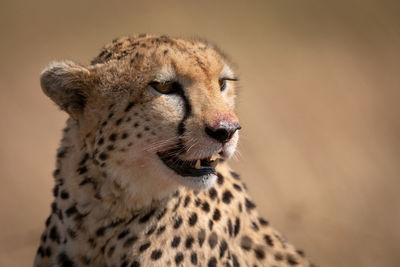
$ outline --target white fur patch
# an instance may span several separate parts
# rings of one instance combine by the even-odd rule
[[[225,64],[220,74],[219,78],[234,78],[234,73],[231,68],[227,65]]]
[[[156,74],[155,81],[162,83],[168,82],[171,81],[176,80],[176,74],[174,69],[170,66],[165,65],[165,66],[162,67],[160,71]]]
[[[214,185],[215,182],[217,178],[218,177],[214,174],[208,174],[210,175],[206,175],[199,177],[183,177],[179,176],[178,181],[178,182],[187,187],[191,188],[195,190],[202,190],[207,189]]]

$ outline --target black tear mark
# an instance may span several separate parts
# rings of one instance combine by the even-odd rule
[[[188,99],[185,95],[183,89],[181,85],[179,85],[179,87],[177,90],[177,94],[182,97],[183,100],[185,105],[185,113],[183,118],[181,121],[178,126],[178,134],[182,136],[185,131],[185,122],[191,114],[192,110],[192,108]]]

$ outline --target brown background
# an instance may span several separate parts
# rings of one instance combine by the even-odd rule
[[[71,59],[85,64],[97,54],[102,45],[119,36],[140,33],[163,33],[175,36],[202,36],[218,44],[230,55],[239,67],[242,86],[238,103],[238,110],[243,128],[238,161],[232,162],[244,178],[262,214],[321,266],[400,266],[400,176],[400,107],[400,4],[396,1],[303,1],[299,0],[241,1],[95,1],[9,1],[0,1],[0,117],[0,266],[30,266],[50,206],[53,169],[56,151],[66,116],[41,93],[38,80],[41,69],[51,60]]]

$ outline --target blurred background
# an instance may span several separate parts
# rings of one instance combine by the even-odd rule
[[[267,218],[299,248],[304,249],[309,257],[320,266],[400,266],[400,11],[400,1],[310,1],[306,0],[224,1],[40,1],[0,0],[0,117],[0,266],[31,266],[45,219],[50,209],[52,178],[56,152],[66,117],[41,91],[39,84],[40,71],[52,60],[71,59],[86,64],[97,54],[102,46],[116,37],[141,33],[167,34],[174,36],[201,36],[219,45],[237,64],[241,80],[241,88],[237,107],[243,127],[238,156],[232,163],[248,184],[249,189],[263,216]]]

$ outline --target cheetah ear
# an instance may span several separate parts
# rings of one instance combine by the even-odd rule
[[[88,69],[71,61],[63,61],[59,62],[54,62],[42,71],[40,78],[41,87],[44,93],[49,97],[63,110],[69,113],[73,118],[77,119],[78,115],[82,112],[86,104],[87,99],[89,95],[89,91],[92,86],[92,78]]]

